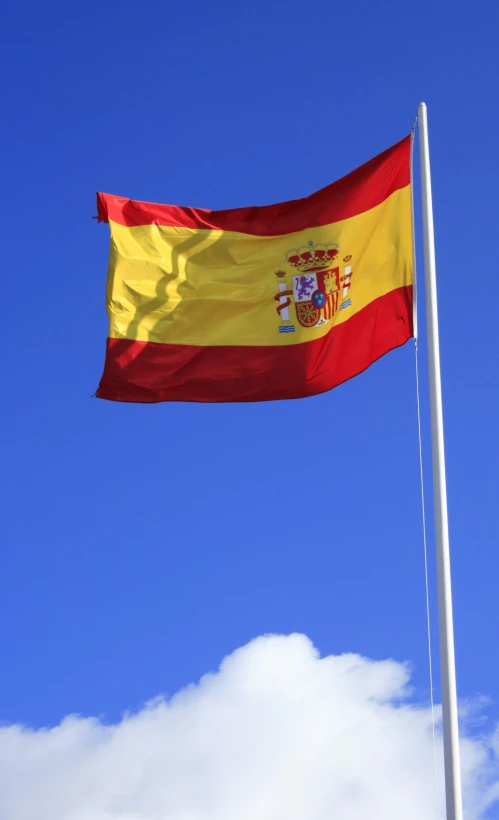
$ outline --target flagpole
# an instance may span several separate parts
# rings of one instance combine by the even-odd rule
[[[437,574],[443,726],[446,811],[447,820],[462,820],[462,805],[455,664],[448,522],[442,405],[435,254],[431,180],[426,103],[420,103],[418,109],[421,175],[426,308],[428,345],[429,375],[435,517]]]

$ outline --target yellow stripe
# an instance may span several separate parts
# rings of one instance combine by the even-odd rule
[[[374,300],[396,288],[412,284],[411,198],[409,186],[395,192],[377,207],[344,221],[283,236],[261,237],[238,233],[157,226],[126,227],[110,222],[112,238],[108,280],[108,308],[111,337],[163,343],[202,345],[269,345],[294,344],[319,338]],[[293,295],[289,315],[296,332],[280,333],[281,318],[276,310],[278,303],[274,298],[278,291],[277,268],[286,271],[286,288],[292,288],[292,276],[301,273],[285,261],[289,250],[308,245],[310,240],[314,243],[336,243],[340,245],[338,262],[342,276],[346,263],[342,260],[349,254],[352,271],[351,285],[346,298],[351,299],[351,306],[337,312],[333,319],[319,327],[305,328],[297,320]]]

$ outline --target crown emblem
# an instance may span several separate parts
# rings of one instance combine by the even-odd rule
[[[283,334],[297,332],[290,313],[293,306],[299,325],[306,329],[319,328],[329,322],[333,322],[337,313],[352,306],[352,300],[349,296],[352,275],[351,254],[346,254],[341,260],[340,253],[340,245],[336,243],[316,243],[310,240],[308,244],[288,251],[285,257],[292,270],[291,277],[283,268],[273,271],[277,281],[278,292],[274,296],[274,300],[278,303],[275,309],[280,319],[278,332]]]
[[[335,260],[339,253],[339,245],[332,243],[325,244],[321,243],[316,245],[310,240],[307,246],[303,246],[289,251],[286,256],[286,261],[297,270],[303,273],[305,272],[318,271],[328,266]]]

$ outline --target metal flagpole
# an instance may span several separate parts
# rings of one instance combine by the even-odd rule
[[[443,724],[446,812],[447,820],[462,820],[461,774],[460,770],[458,724],[451,582],[443,427],[437,298],[433,216],[426,103],[420,103],[418,109],[420,148],[425,284],[428,348],[433,474],[436,538],[437,575]]]

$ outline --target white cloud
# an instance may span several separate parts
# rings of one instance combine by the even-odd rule
[[[374,662],[354,654],[321,658],[305,635],[259,637],[224,660],[218,672],[206,676],[168,701],[160,699],[109,727],[92,718],[68,717],[56,728],[33,731],[16,725],[0,729],[0,819],[5,820],[379,820],[422,820],[435,817],[430,711],[409,701],[407,688],[409,672],[405,665],[391,661]],[[464,740],[462,750],[467,820],[487,817],[487,809],[499,796],[499,733],[493,736]]]

